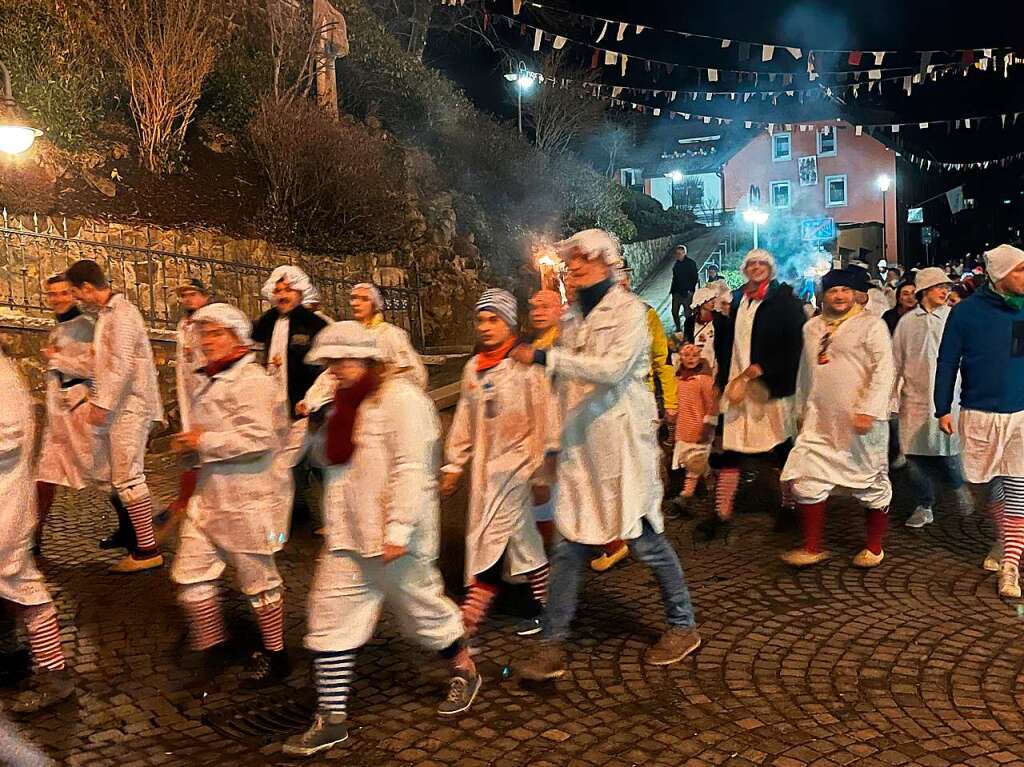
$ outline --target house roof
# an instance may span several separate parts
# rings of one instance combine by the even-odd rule
[[[677,170],[690,175],[716,172],[757,135],[755,131],[724,126],[711,130],[711,126],[701,125],[700,127],[687,124],[685,128],[678,131],[661,143],[660,150],[647,167],[655,173],[662,174]]]

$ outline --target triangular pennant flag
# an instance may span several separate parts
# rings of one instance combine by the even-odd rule
[[[735,101],[736,99],[736,95],[738,95],[734,92],[733,92],[729,94],[730,96],[730,100]]]
[[[967,118],[964,120],[965,126],[968,129],[972,128],[971,127],[971,118]]]
[[[676,99],[677,95],[677,91],[671,91],[670,93],[669,100],[670,102],[674,102]]]
[[[855,126],[855,135],[857,136],[861,136],[863,132],[863,127],[859,125]]]
[[[793,81],[793,75],[787,73],[783,75],[783,85],[790,85]]]
[[[617,41],[623,41],[626,30],[628,26],[626,22],[620,22],[617,29],[616,38]]]
[[[747,91],[744,95],[743,99],[744,103],[748,102],[752,94],[748,92]]]
[[[880,67],[883,63],[885,55],[885,51],[878,51],[873,53],[874,57],[874,63],[876,67]]]
[[[926,51],[921,53],[920,66],[920,71],[922,74],[926,73],[929,69],[932,56],[933,55],[931,51]]]
[[[849,65],[854,66],[860,66],[862,59],[862,51],[851,51],[848,57],[848,61]]]
[[[540,50],[543,37],[543,31],[539,28],[537,28],[534,34],[533,51],[538,51]]]
[[[1001,124],[1002,128],[1006,128],[1006,123],[1007,115],[1002,113],[1001,118]]]
[[[731,44],[732,41],[728,39],[723,39],[721,42],[721,47],[722,49],[729,48]]]
[[[625,54],[621,54],[621,75],[624,76],[626,75],[627,65],[629,57]]]
[[[592,55],[591,64],[591,69],[595,69],[599,66],[600,60],[600,49],[595,48]]]
[[[706,100],[708,101],[712,101],[713,97],[713,95],[711,92],[707,92],[706,95]]]
[[[771,61],[774,56],[775,46],[766,44],[762,46],[762,61],[765,62]]]
[[[617,62],[618,58],[618,54],[614,51],[604,51],[604,64],[609,66],[613,65]]]
[[[618,97],[621,93],[624,87],[620,86],[613,86],[612,91],[612,97]]]
[[[598,36],[595,41],[597,43],[601,42],[607,32],[609,24],[609,21],[604,21],[602,28]]]
[[[519,15],[523,2],[523,0],[512,0],[512,9],[513,15]]]
[[[738,48],[738,61],[747,61],[750,56],[750,43],[740,42]]]
[[[661,108],[653,108],[652,112],[654,116],[660,116],[661,112]]]
[[[774,123],[768,123],[767,129],[769,134],[773,134],[774,130]]]
[[[710,124],[711,120],[711,117],[707,116],[702,117],[704,124]]]
[[[926,129],[930,126],[928,122],[921,122],[923,123],[919,123],[919,128],[922,129]]]
[[[874,80],[880,80],[882,74],[880,69],[870,69],[869,72],[869,79]]]
[[[792,47],[787,47],[786,49],[793,57],[795,59],[799,60],[802,56],[802,51],[800,48]]]
[[[987,58],[988,58],[992,57],[993,53],[993,49],[989,48],[990,49],[983,49],[983,55]]]
[[[708,82],[718,82],[719,78],[717,69],[708,69],[707,74]]]
[[[646,28],[645,26],[641,25],[636,25],[636,34],[641,34]]]
[[[752,127],[752,122],[750,121],[745,121],[744,124],[745,128],[749,129],[750,128]]]
[[[908,96],[911,95],[912,89],[912,78],[909,76],[905,76],[903,79],[903,88]]]
[[[555,36],[553,44],[553,48],[556,50],[561,50],[565,45],[567,41],[567,38],[562,36]]]
[[[670,76],[674,70],[676,64],[672,63],[665,63],[666,73]]]
[[[894,124],[890,127],[893,133],[898,133],[900,129],[900,125],[898,124]]]

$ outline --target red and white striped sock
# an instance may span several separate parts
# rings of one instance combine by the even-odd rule
[[[467,594],[461,606],[461,612],[466,636],[474,635],[487,614],[493,601],[497,594],[497,587],[492,585],[474,581],[471,585]]]
[[[1012,564],[1019,567],[1021,557],[1024,552],[1024,517],[1012,515],[1008,515],[1004,518],[1003,529],[1003,564]]]
[[[61,644],[61,635],[56,613],[52,603],[41,605],[22,607],[22,615],[29,640],[30,648],[35,667],[40,670],[53,671],[65,669],[65,659]]]
[[[148,493],[143,499],[131,504],[125,503],[124,505],[129,517],[136,536],[138,552],[153,555],[157,549],[152,520],[153,514],[152,498]]]
[[[1005,499],[1003,487],[1001,479],[997,478],[991,480],[989,498],[987,504],[986,509],[992,520],[996,530],[997,537],[1001,542],[1003,533],[1003,527],[1005,508]]]
[[[275,603],[254,607],[265,649],[269,652],[281,652],[284,648],[283,625],[283,599],[279,598]]]
[[[736,494],[737,494],[740,481],[740,468],[724,468],[719,471],[716,489],[716,512],[719,518],[725,520],[731,519]]]
[[[204,651],[226,640],[227,636],[219,601],[215,596],[205,600],[197,602],[187,602],[183,605],[186,612],[190,628],[190,644],[193,650]]]
[[[700,475],[687,472],[684,481],[683,490],[681,495],[685,498],[690,498],[695,494]]]
[[[542,607],[546,607],[547,601],[547,593],[550,568],[549,564],[545,564],[540,568],[526,575],[533,597]]]

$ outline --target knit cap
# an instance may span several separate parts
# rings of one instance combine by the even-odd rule
[[[497,288],[492,288],[487,290],[482,294],[475,307],[476,312],[485,311],[492,312],[500,317],[514,331],[518,325],[517,312],[518,308],[516,299],[512,294],[505,290]]]

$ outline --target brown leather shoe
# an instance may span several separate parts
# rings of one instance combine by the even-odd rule
[[[672,626],[660,638],[657,643],[648,649],[645,658],[649,664],[662,666],[669,665],[679,662],[698,649],[701,644],[701,637],[696,628],[686,628]]]
[[[543,681],[561,678],[567,673],[566,660],[566,653],[560,644],[552,642],[546,642],[541,644],[538,650],[520,666],[519,673],[525,679],[532,681]]]
[[[161,553],[155,555],[139,559],[129,555],[110,567],[109,572],[123,574],[133,573],[162,567],[164,561]]]

